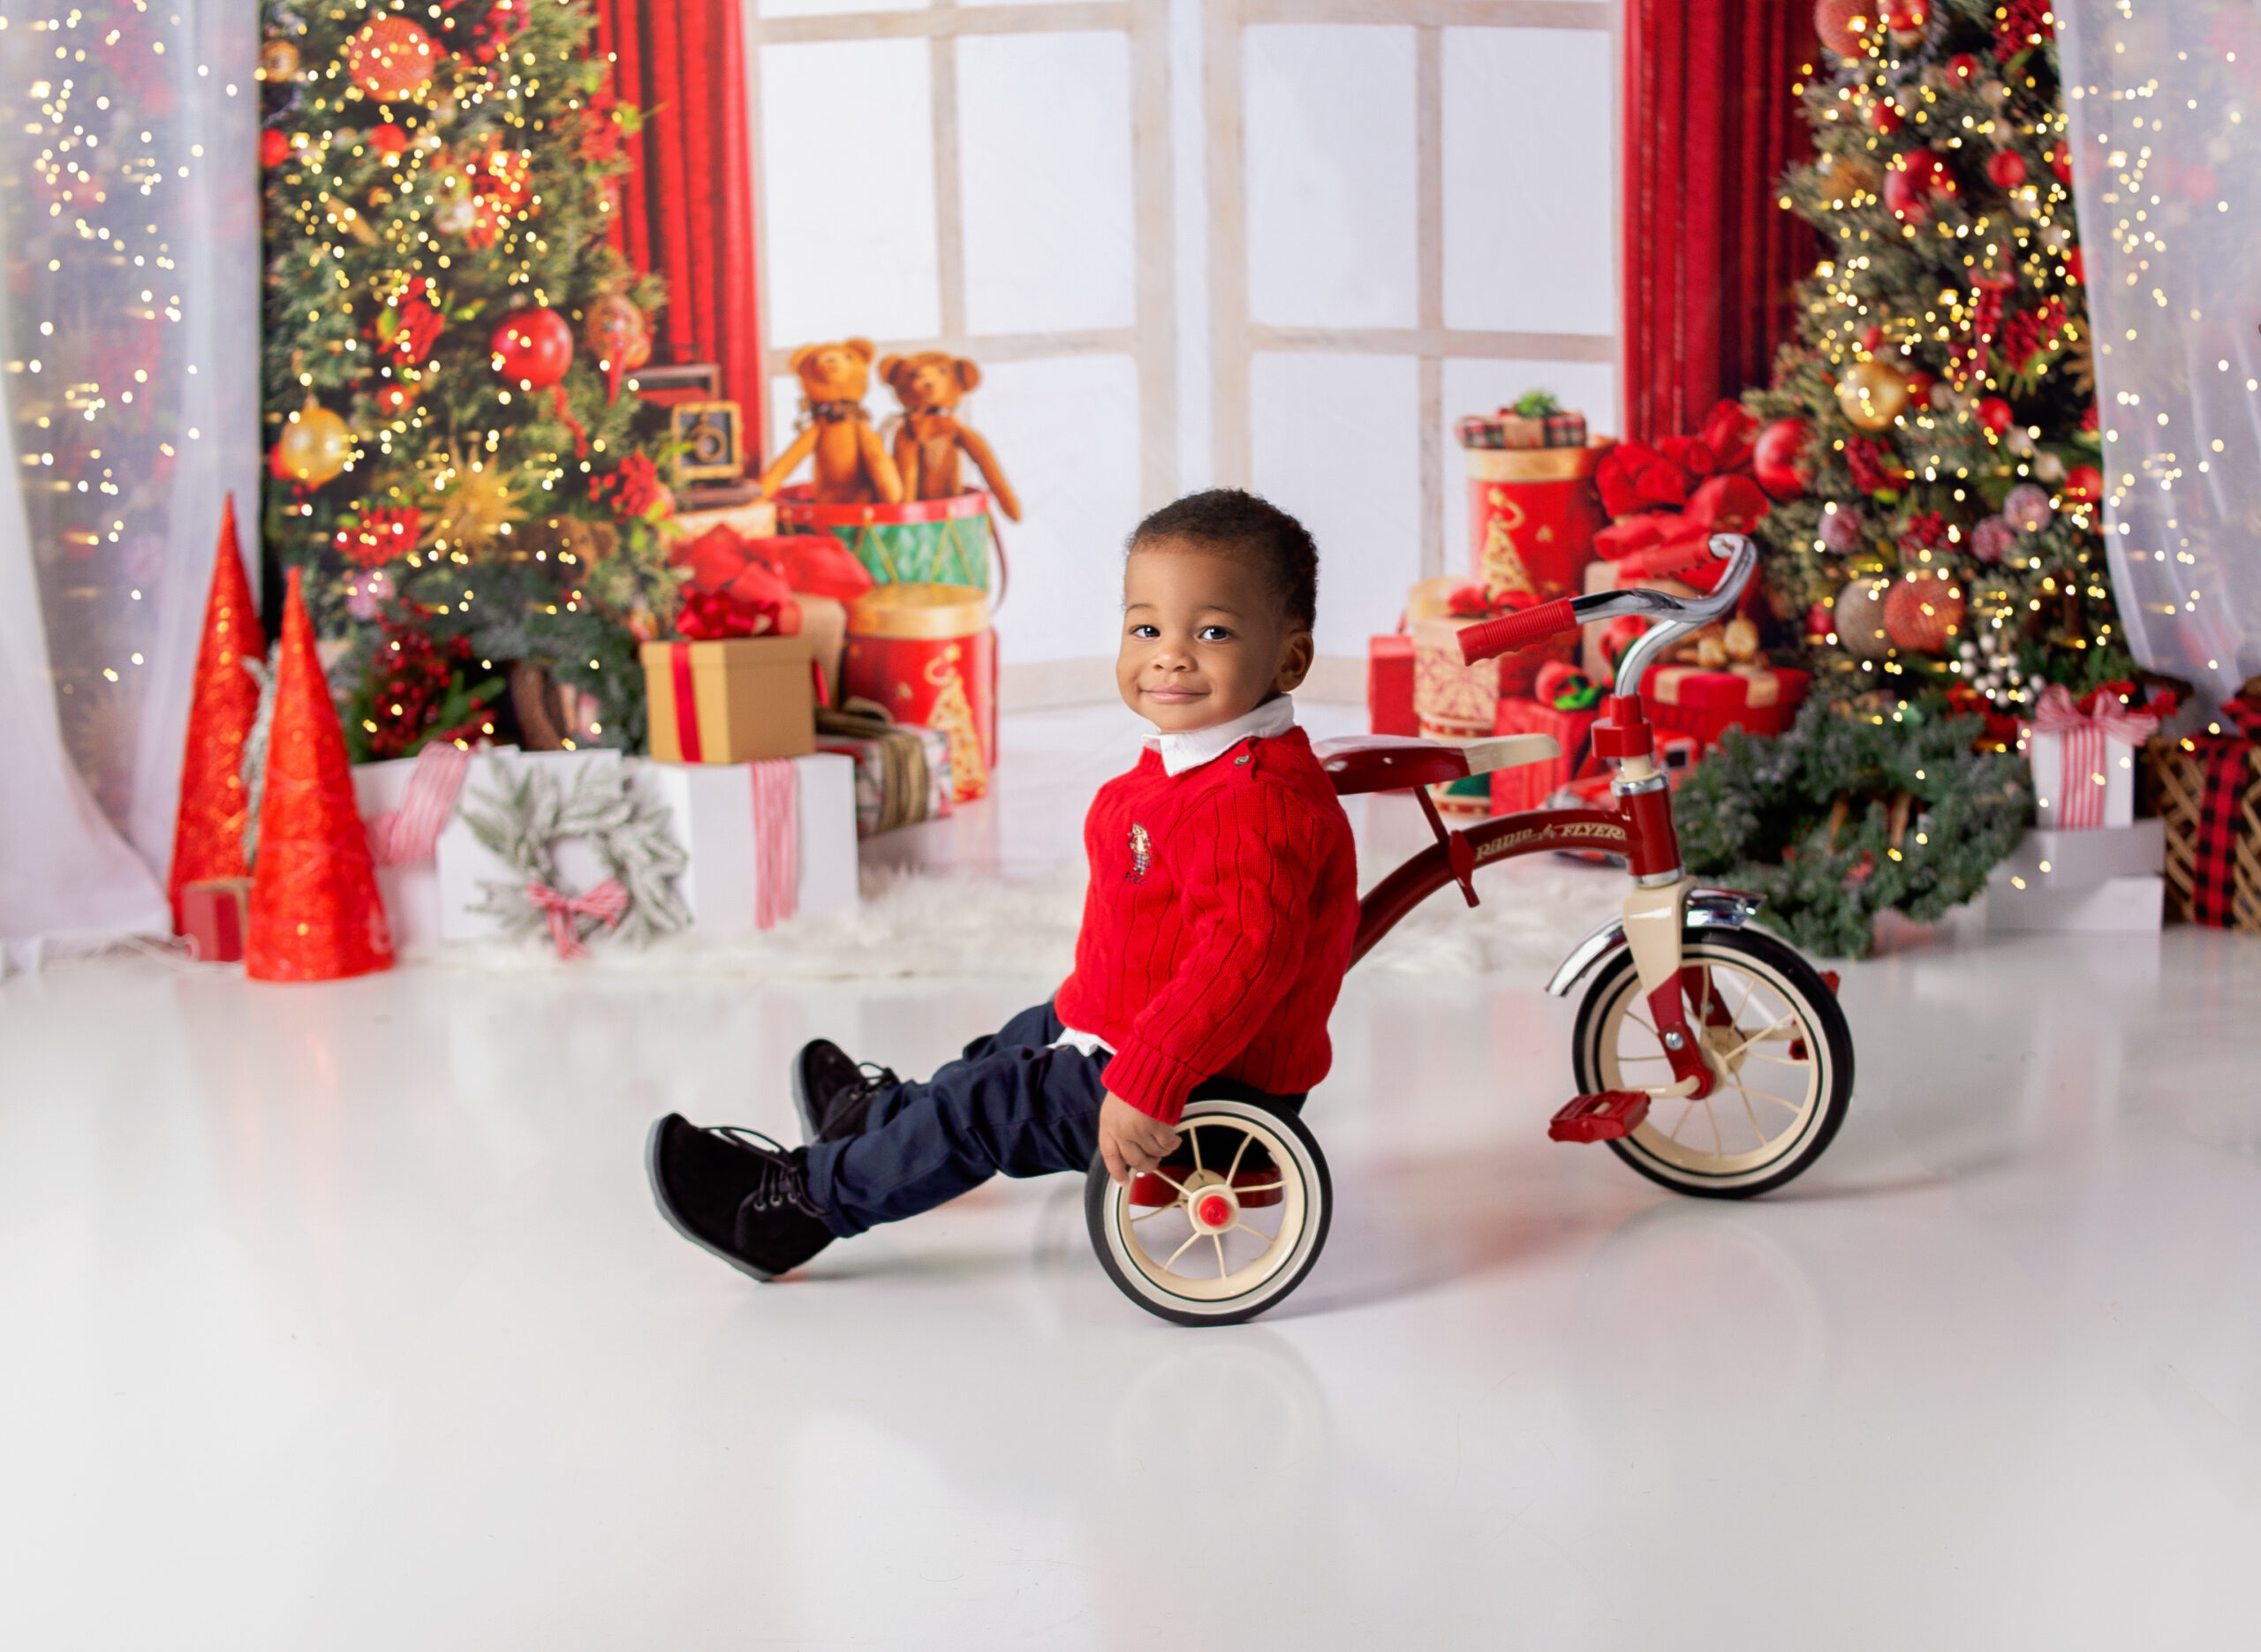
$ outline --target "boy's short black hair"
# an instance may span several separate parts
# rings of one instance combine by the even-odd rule
[[[1297,518],[1258,495],[1236,488],[1217,488],[1187,495],[1150,514],[1134,531],[1127,548],[1132,552],[1154,540],[1175,539],[1254,562],[1264,570],[1289,620],[1307,630],[1315,625],[1319,557],[1312,536]]]

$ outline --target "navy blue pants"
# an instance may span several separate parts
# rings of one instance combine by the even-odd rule
[[[925,1082],[903,1082],[874,1095],[862,1134],[841,1142],[811,1145],[807,1151],[808,1187],[834,1232],[844,1237],[933,1209],[999,1173],[1019,1178],[1087,1170],[1097,1150],[1097,1126],[1109,1056],[1052,1046],[1064,1029],[1048,1002],[1018,1013],[994,1034],[977,1039]],[[1195,1093],[1231,1096],[1290,1110],[1299,1108],[1304,1096],[1274,1097],[1229,1079],[1209,1079]]]
[[[809,1189],[835,1232],[843,1236],[933,1209],[1000,1173],[1017,1178],[1087,1169],[1095,1150],[1108,1056],[1050,1046],[1064,1030],[1047,1002],[1017,1014],[994,1034],[977,1039],[925,1082],[904,1082],[876,1094],[862,1133],[843,1142],[811,1145],[807,1156]]]

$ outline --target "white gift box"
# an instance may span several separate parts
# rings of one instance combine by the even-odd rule
[[[376,880],[396,945],[404,947],[442,939],[442,899],[435,856],[427,856],[418,862],[375,865]],[[356,764],[351,768],[358,811],[366,822],[401,810],[406,803],[420,759],[410,758]],[[546,754],[569,758],[597,756],[593,752]],[[500,747],[494,751],[513,757],[519,755],[516,747]],[[480,770],[478,758],[471,764],[473,774]],[[616,761],[618,753],[604,754]]]
[[[677,884],[693,917],[695,932],[707,938],[725,938],[753,932],[758,894],[752,765],[680,764],[636,760],[640,781],[669,811],[671,833],[689,855],[689,867]],[[796,772],[798,881],[795,916],[823,915],[851,909],[858,902],[858,859],[853,759],[844,755],[821,752],[790,759]]]
[[[2034,830],[1991,872],[1986,893],[1986,923],[1991,931],[2031,932],[2149,933],[2161,929],[2163,914],[2164,822],[2152,818],[2124,826],[2062,831]]]
[[[2124,827],[2133,823],[2136,792],[2136,747],[2106,735],[2071,736],[2035,731],[2028,734],[2026,754],[2037,792],[2037,819],[2045,829],[2081,818],[2077,805],[2068,795],[2068,788],[2086,788],[2102,792],[2102,826]],[[2074,763],[2087,773],[2067,774],[2066,752],[2068,743],[2103,753],[2093,764]]]

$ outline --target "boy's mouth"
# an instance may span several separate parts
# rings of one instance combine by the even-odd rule
[[[1160,704],[1166,705],[1188,704],[1206,697],[1206,691],[1176,688],[1150,688],[1141,690],[1146,698]]]

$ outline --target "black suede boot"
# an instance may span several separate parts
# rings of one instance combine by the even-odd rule
[[[786,1150],[758,1133],[728,1127],[699,1128],[672,1113],[655,1122],[647,1139],[647,1173],[660,1212],[681,1235],[760,1280],[768,1280],[799,1266],[822,1250],[835,1237],[806,1188],[805,1150]]]
[[[871,1103],[879,1090],[901,1082],[891,1069],[857,1063],[831,1041],[818,1039],[803,1045],[791,1066],[791,1090],[806,1143],[837,1142],[862,1133]]]

